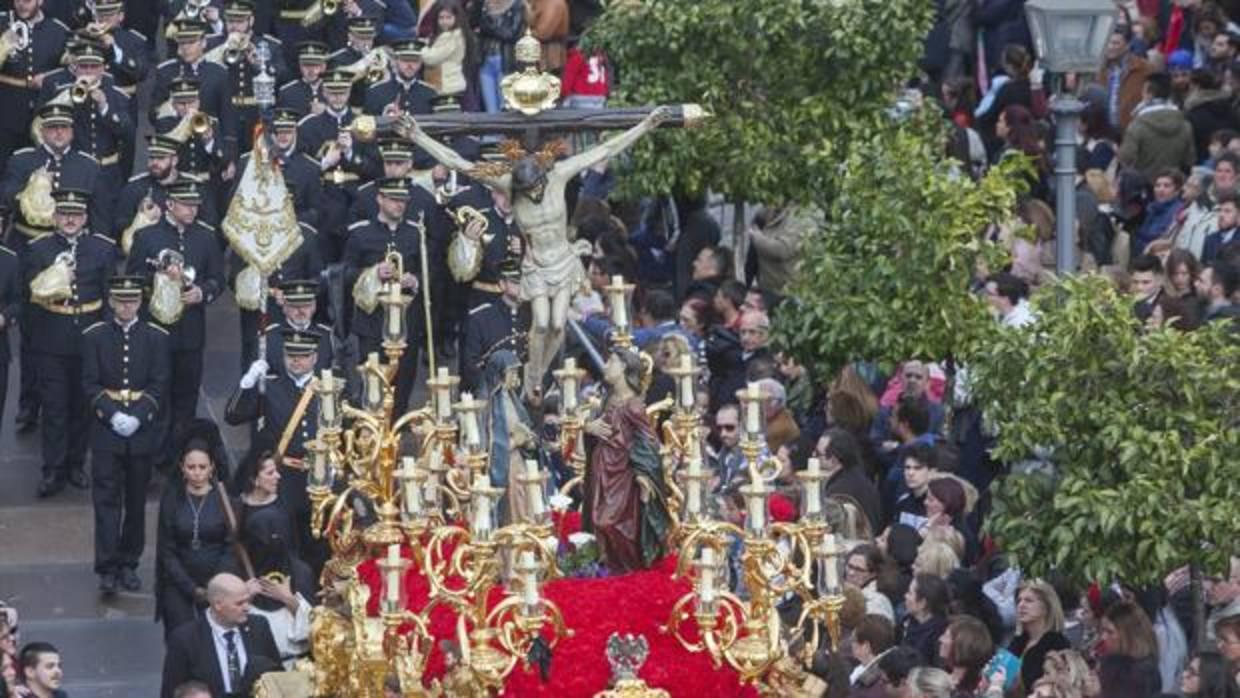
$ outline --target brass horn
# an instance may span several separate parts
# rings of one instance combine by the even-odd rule
[[[340,6],[340,0],[322,0],[322,13],[326,16],[333,16],[338,13]]]
[[[78,105],[85,104],[90,97],[90,92],[99,86],[99,80],[86,77],[79,77],[73,84],[70,89],[70,97],[73,104]]]

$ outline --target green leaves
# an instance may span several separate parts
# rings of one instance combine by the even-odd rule
[[[1006,162],[980,183],[974,183],[941,158],[942,128],[924,113],[899,128],[887,128],[851,144],[823,231],[803,243],[800,268],[789,292],[801,302],[796,312],[778,314],[775,326],[776,340],[821,376],[833,376],[840,366],[853,360],[870,360],[888,366],[912,356],[937,360],[960,352],[995,329],[983,301],[970,291],[971,274],[977,263],[998,264],[1003,253],[979,236],[988,223],[1003,219],[1012,208],[1025,164],[1016,160]]]
[[[995,487],[996,509],[989,529],[1022,565],[1038,575],[1052,566],[1083,579],[1104,580],[1120,577],[1133,583],[1156,582],[1170,569],[1191,562],[1222,570],[1240,535],[1240,520],[1233,514],[1240,494],[1240,468],[1234,459],[1240,445],[1240,348],[1222,323],[1188,334],[1169,329],[1147,332],[1132,318],[1131,299],[1118,296],[1105,279],[1087,276],[1070,278],[1039,293],[1033,300],[1040,320],[1030,328],[1000,332],[981,350],[968,358],[973,396],[984,408],[999,437],[995,456],[1008,461],[1020,460],[1039,446],[1052,451],[1058,479],[1043,478],[1035,498],[1029,476],[1010,475]]]
[[[662,131],[633,148],[633,168],[621,183],[630,192],[668,192],[674,185],[690,191],[715,190],[736,201],[817,201],[829,191],[837,174],[834,165],[849,142],[886,126],[885,114],[899,85],[912,74],[932,18],[932,5],[916,0],[835,3],[812,0],[767,3],[726,0],[643,0],[639,3],[614,2],[589,32],[587,43],[605,48],[619,78],[612,98],[616,104],[700,103],[716,115],[709,126],[691,131]]]

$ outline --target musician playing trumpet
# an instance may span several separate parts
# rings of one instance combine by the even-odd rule
[[[421,231],[414,225],[418,220],[407,215],[411,184],[406,178],[385,178],[378,182],[378,212],[372,219],[359,221],[349,227],[343,259],[347,289],[352,291],[355,304],[351,328],[358,341],[359,353],[363,358],[374,352],[380,352],[384,333],[384,308],[372,294],[368,299],[363,292],[367,284],[358,280],[365,276],[377,277],[378,284],[398,283],[405,295],[413,295],[415,300],[407,305],[404,326],[408,328],[422,328],[422,302],[416,298],[422,284],[415,271],[420,269],[421,249]],[[395,414],[403,413],[411,391],[419,358],[420,330],[411,329],[406,340],[406,345],[397,374]]]
[[[280,41],[274,37],[254,34],[255,3],[250,0],[227,0],[223,10],[225,35],[208,39],[210,61],[221,63],[227,71],[233,110],[229,131],[236,134],[237,150],[228,152],[229,159],[233,160],[242,152],[250,151],[252,144],[252,125],[260,118],[254,92],[254,81],[260,66],[259,52],[261,46],[266,46],[268,67],[279,84],[291,77],[284,60],[284,50]]]
[[[323,188],[323,195],[319,205],[319,238],[325,264],[339,261],[345,238],[349,211],[361,180],[373,178],[380,169],[372,145],[356,142],[349,129],[356,118],[348,104],[352,83],[350,76],[340,71],[332,70],[323,77],[323,94],[326,104],[323,112],[303,118],[297,126],[297,141],[302,151],[315,157],[319,162]]]
[[[102,178],[102,194],[109,202],[114,201],[124,181],[125,172],[122,168],[122,158],[133,150],[135,127],[129,98],[115,86],[112,77],[105,72],[106,63],[105,50],[101,44],[82,39],[70,46],[70,65],[48,75],[44,80],[40,98],[43,103],[54,101],[72,106],[74,117],[74,148],[94,157],[99,164]],[[111,229],[111,219],[95,221],[96,228],[102,232]]]
[[[130,98],[132,106],[137,84],[145,79],[151,68],[146,49],[147,39],[142,33],[124,26],[126,17],[123,0],[95,0],[94,5],[94,21],[81,32],[85,37],[101,43],[107,61],[106,70],[115,77],[116,86]],[[135,120],[137,114],[130,114]]]
[[[398,116],[402,114],[428,114],[432,112],[433,101],[438,94],[434,88],[421,80],[423,42],[419,40],[402,40],[392,45],[394,71],[389,78],[370,87],[366,92],[363,109],[365,113],[375,115]]]
[[[236,168],[226,159],[220,121],[201,110],[200,83],[192,78],[179,78],[170,85],[170,100],[166,113],[154,121],[154,131],[178,142],[177,165],[180,172],[198,182],[205,201],[199,213],[199,219],[213,226],[218,224],[219,216],[216,196],[225,175]]]

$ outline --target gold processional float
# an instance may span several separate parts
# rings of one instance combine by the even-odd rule
[[[570,357],[553,373],[560,395],[561,438],[556,446],[574,475],[555,498],[548,497],[548,475],[534,459],[516,479],[528,501],[523,518],[498,528],[494,515],[503,490],[490,485],[489,448],[479,425],[486,403],[457,390],[459,379],[440,366],[428,381],[428,404],[404,414],[394,414],[395,370],[407,346],[406,305],[397,274],[367,292],[383,309],[385,364],[373,353],[358,367],[360,394],[354,405],[344,395],[345,381],[328,368],[311,382],[319,400],[316,438],[307,444],[313,535],[326,541],[331,553],[322,575],[323,602],[312,611],[311,656],[293,670],[266,674],[255,687],[255,695],[380,698],[393,676],[404,698],[497,696],[518,664],[528,671],[531,645],[545,641],[550,649],[573,634],[572,622],[542,592],[543,585],[559,576],[550,505],[585,483],[585,423],[597,416],[598,400],[583,397],[584,372]],[[672,634],[687,652],[708,652],[716,666],[728,665],[764,696],[819,696],[825,684],[805,670],[825,631],[831,649],[838,648],[843,594],[839,571],[842,553],[823,515],[822,486],[827,477],[816,458],[797,476],[803,488],[801,517],[794,524],[769,521],[767,504],[781,466],[765,453],[764,399],[756,383],[739,392],[744,425],[741,447],[750,481],[739,489],[746,501],[744,527],[721,520],[707,496],[711,475],[703,461],[704,427],[695,408],[698,369],[691,355],[666,371],[676,380],[675,396],[648,408],[651,416],[662,416],[661,457],[673,527],[669,546],[678,551],[677,577],[689,579],[693,587],[675,603],[661,631]],[[636,675],[649,650],[644,638],[612,634],[605,651],[613,670],[612,687],[599,686],[597,696],[608,698],[656,698],[668,692],[646,686]],[[455,615],[456,650],[443,677],[427,681],[426,668],[434,645],[429,615],[442,607]],[[607,287],[615,347],[633,347],[627,303],[634,286],[615,276]],[[411,609],[403,580],[414,569],[429,581],[429,597],[422,609]],[[371,588],[358,577],[358,566],[373,559],[380,574],[378,616],[368,615]],[[734,541],[739,541],[743,595],[730,591],[726,560]],[[790,593],[802,598],[802,611],[794,626],[784,627],[775,605]],[[273,257],[251,253],[248,261],[262,273]],[[249,235],[239,242],[253,246],[273,244],[269,236]],[[533,73],[509,76],[531,94]],[[231,241],[244,235],[246,227],[224,225]],[[266,185],[279,171],[260,170]],[[495,589],[503,591],[498,604],[488,604]]]

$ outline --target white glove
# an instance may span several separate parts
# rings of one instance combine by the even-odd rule
[[[263,376],[265,376],[268,370],[268,365],[266,361],[260,358],[252,363],[250,367],[240,382],[240,387],[245,390],[253,388]]]
[[[141,424],[140,419],[124,413],[118,412],[113,415],[110,421],[112,429],[117,435],[123,438],[127,438],[133,435],[137,431]]]
[[[141,427],[141,422],[137,417],[130,415],[125,415],[126,419],[123,436],[127,438],[133,435]]]

